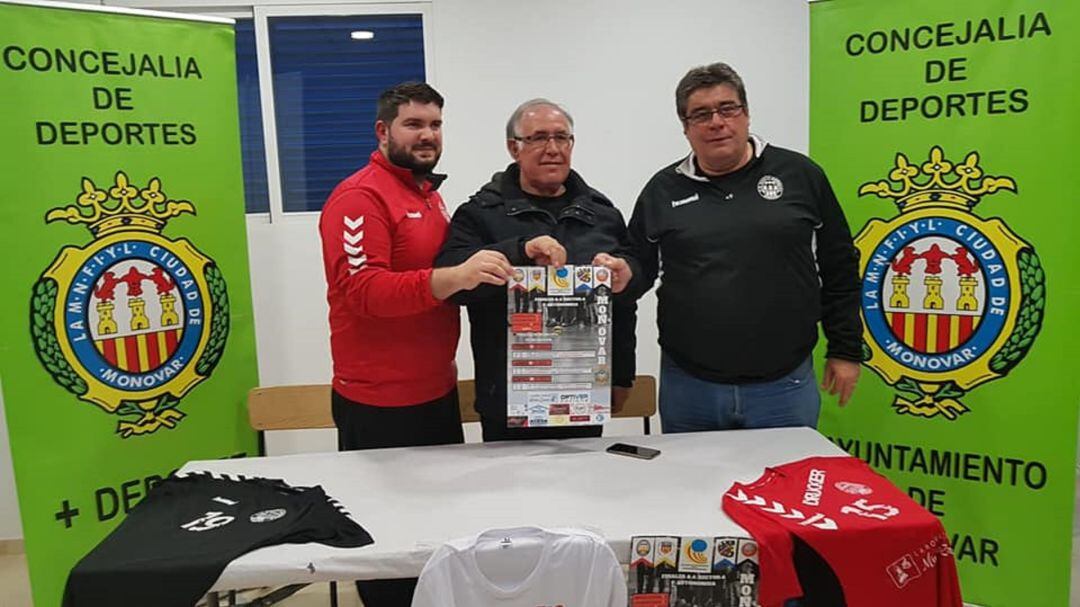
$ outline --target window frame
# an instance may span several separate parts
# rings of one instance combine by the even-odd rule
[[[423,31],[424,66],[427,82],[434,82],[430,2],[407,2],[403,3],[368,3],[313,5],[302,4],[268,5],[257,5],[253,7],[263,127],[266,155],[269,204],[269,222],[290,221],[307,221],[320,215],[322,211],[285,211],[284,207],[277,141],[277,130],[269,38],[269,19],[275,17],[307,17],[400,14],[420,14]]]
[[[117,0],[109,3],[113,5],[237,19],[252,19],[254,27],[264,142],[265,161],[267,173],[268,212],[245,213],[246,217],[262,223],[297,221],[308,221],[319,216],[322,211],[285,211],[284,207],[277,141],[277,130],[269,39],[269,17],[311,17],[395,14],[420,15],[423,31],[424,64],[427,83],[437,84],[433,61],[432,0],[407,0],[399,2],[386,2],[366,0],[341,1],[331,4],[303,4],[293,0],[258,0],[248,3],[239,3],[235,0],[201,0],[194,6],[178,5],[176,0]]]

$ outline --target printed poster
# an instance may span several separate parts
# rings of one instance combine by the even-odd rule
[[[759,549],[756,541],[746,537],[674,536],[636,536],[632,538],[628,583],[628,592],[631,607],[739,607],[756,605],[760,575]]]
[[[607,268],[588,266],[564,266],[560,267],[515,267],[508,285],[508,383],[507,422],[509,427],[582,426],[602,424],[611,417],[610,390],[611,366],[611,276]]]

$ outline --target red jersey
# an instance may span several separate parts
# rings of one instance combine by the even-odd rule
[[[319,225],[327,285],[334,389],[348,399],[376,406],[409,406],[433,400],[450,392],[456,384],[455,357],[460,328],[458,307],[432,296],[430,281],[433,262],[448,234],[450,215],[431,181],[418,186],[411,171],[392,164],[377,150],[371,154],[370,163],[337,185],[322,209]]]
[[[791,597],[791,587],[798,585],[792,560],[792,533],[814,549],[831,566],[843,589],[845,604],[851,607],[963,607],[954,558],[940,521],[863,461],[852,457],[813,457],[769,469],[758,481],[748,485],[735,483],[723,498],[723,510],[762,545],[760,604],[764,607],[778,606]]]

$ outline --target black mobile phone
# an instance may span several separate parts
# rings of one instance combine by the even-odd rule
[[[605,450],[609,453],[628,456],[643,459],[652,459],[660,455],[661,451],[657,449],[652,448],[621,443],[614,443]]]

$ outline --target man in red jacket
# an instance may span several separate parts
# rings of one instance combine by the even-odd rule
[[[455,292],[482,284],[504,285],[512,269],[501,252],[481,251],[455,267],[432,269],[433,262],[448,233],[449,215],[436,188],[446,176],[432,173],[442,152],[442,96],[426,83],[402,83],[380,94],[375,127],[379,146],[371,155],[369,164],[338,184],[324,205],[319,225],[327,283],[333,375],[332,409],[341,450],[455,443],[464,442],[456,386],[455,356],[460,326],[457,305],[443,301]],[[396,600],[380,591],[377,599],[372,594],[375,583],[358,584],[366,605],[410,604],[411,588]],[[385,588],[393,598],[400,593]]]

